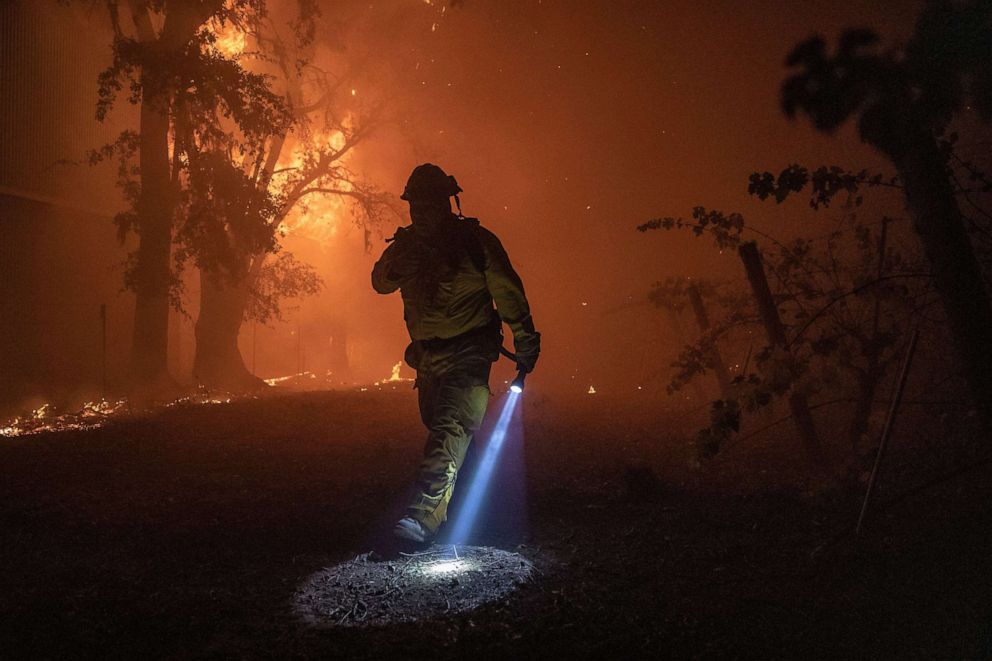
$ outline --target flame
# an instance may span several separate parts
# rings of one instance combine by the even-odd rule
[[[346,210],[344,201],[340,195],[313,193],[298,201],[277,228],[283,237],[293,234],[325,243],[337,236],[340,226],[340,221]],[[308,165],[320,154],[339,150],[345,145],[346,137],[340,130],[326,130],[313,135],[307,140],[297,140],[289,152],[284,152],[276,166],[277,173],[271,181],[276,194],[293,179],[293,175]],[[206,29],[215,39],[212,49],[229,59],[235,59],[245,54],[248,44],[248,33],[233,21],[221,22],[214,18],[207,23]],[[347,182],[335,182],[333,188],[350,191],[353,187]],[[343,166],[348,156],[335,161],[335,166]],[[342,126],[348,127],[351,119],[346,116]],[[351,89],[352,96],[357,96],[357,89]]]
[[[316,374],[309,371],[304,371],[302,372],[279,377],[275,377],[263,380],[268,386],[274,386],[296,380],[305,379],[309,379],[313,380],[318,378]],[[327,376],[331,376],[329,371]]]
[[[132,414],[130,403],[126,399],[112,400],[102,399],[86,402],[78,409],[59,414],[57,407],[51,404],[45,404],[25,414],[0,423],[0,437],[12,438],[49,432],[56,432],[90,430],[102,427],[111,420]],[[193,395],[181,397],[165,405],[165,408],[186,405],[211,405],[226,404],[246,397],[236,397],[226,393],[210,392],[204,391]]]
[[[372,385],[375,386],[380,387],[389,383],[406,382],[412,381],[412,379],[401,377],[400,372],[402,367],[403,361],[401,360],[391,367],[391,373],[389,378],[374,382]],[[362,388],[363,392],[366,388]]]
[[[55,414],[55,407],[50,404],[45,404],[25,415],[19,416],[0,424],[0,437],[16,437],[46,432],[93,429],[101,426],[113,416],[127,412],[127,400],[110,401],[104,400],[87,402],[78,410],[58,415]]]
[[[342,226],[341,221],[347,212],[345,199],[340,195],[329,193],[312,193],[300,199],[279,226],[278,231],[283,236],[295,235],[309,238],[322,243],[328,242],[337,236]],[[313,135],[309,141],[297,140],[287,155],[280,158],[276,169],[283,173],[273,177],[273,185],[278,193],[292,182],[294,174],[309,166],[319,154],[337,151],[345,147],[346,137],[340,130],[329,130]],[[349,192],[354,189],[349,181],[335,181],[327,187]],[[335,162],[335,166],[344,166],[351,155],[347,154]]]
[[[206,30],[215,37],[213,48],[227,58],[232,59],[236,58],[243,54],[247,47],[247,33],[232,22],[222,23],[215,18],[209,21]]]
[[[398,361],[392,368],[391,375],[388,381],[394,382],[403,380],[400,376],[400,370],[402,365],[402,361]]]

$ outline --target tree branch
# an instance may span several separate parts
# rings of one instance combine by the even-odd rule
[[[816,320],[820,317],[832,306],[836,303],[852,295],[855,295],[867,289],[876,285],[880,282],[888,280],[919,277],[931,277],[932,273],[906,273],[902,274],[896,274],[880,277],[872,281],[863,284],[833,298],[811,316],[807,321],[787,343],[787,347],[791,347]]]

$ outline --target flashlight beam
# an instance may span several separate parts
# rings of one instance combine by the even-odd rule
[[[471,532],[477,518],[496,467],[498,458],[504,444],[508,429],[520,396],[518,392],[512,390],[507,396],[497,422],[494,427],[484,454],[480,462],[473,481],[466,493],[464,503],[449,537],[452,543],[464,542]]]

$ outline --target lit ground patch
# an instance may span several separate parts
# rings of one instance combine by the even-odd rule
[[[379,558],[374,553],[362,554],[352,560],[320,571],[310,576],[294,597],[295,610],[309,623],[336,626],[370,626],[406,623],[470,611],[488,603],[501,600],[531,578],[535,568],[531,562],[519,554],[489,547],[435,545],[425,552],[406,555],[390,560]]]

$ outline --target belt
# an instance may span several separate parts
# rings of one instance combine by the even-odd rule
[[[433,350],[447,345],[453,343],[485,336],[489,334],[495,335],[500,333],[500,320],[494,315],[493,320],[457,335],[446,338],[430,338],[423,340],[418,340],[427,348]]]

